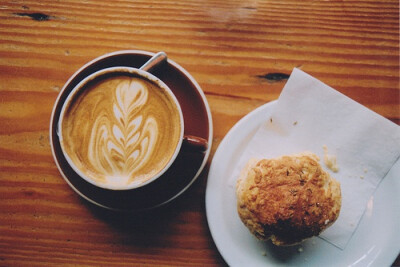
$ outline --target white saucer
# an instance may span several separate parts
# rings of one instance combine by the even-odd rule
[[[341,250],[318,237],[307,240],[298,246],[286,247],[277,247],[268,242],[263,242],[256,240],[242,223],[237,215],[235,189],[233,185],[228,182],[232,171],[238,162],[244,148],[265,118],[269,115],[276,102],[271,102],[260,107],[243,118],[233,127],[220,144],[214,156],[209,172],[206,193],[206,211],[210,231],[218,249],[225,260],[231,266],[346,266],[390,266],[399,254],[400,244],[400,160],[396,163],[386,177],[382,181],[369,204],[356,231],[345,249]]]

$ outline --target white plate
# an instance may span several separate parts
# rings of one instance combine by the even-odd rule
[[[229,181],[232,171],[238,162],[243,149],[255,133],[259,125],[268,117],[275,102],[271,102],[260,107],[241,119],[229,132],[218,147],[210,167],[206,191],[206,210],[208,222],[212,236],[218,249],[225,260],[231,266],[332,266],[390,266],[399,254],[400,248],[400,161],[395,165],[381,183],[370,201],[357,229],[345,249],[341,250],[318,237],[307,240],[300,245],[289,247],[277,247],[268,242],[263,242],[256,240],[242,223],[237,215],[235,189]]]

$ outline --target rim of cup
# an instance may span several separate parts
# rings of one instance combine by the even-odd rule
[[[160,79],[148,72],[137,68],[125,66],[116,66],[112,67],[108,67],[97,71],[87,76],[76,85],[67,96],[62,106],[59,117],[56,132],[59,139],[62,152],[66,160],[72,169],[84,180],[100,188],[112,190],[130,190],[142,187],[154,181],[160,177],[171,167],[179,153],[183,142],[184,132],[184,122],[182,110],[178,100],[170,88]],[[125,186],[113,184],[101,183],[95,181],[83,173],[75,164],[64,147],[62,132],[62,123],[66,109],[70,107],[70,103],[81,89],[87,84],[93,80],[103,75],[110,73],[111,72],[117,72],[135,74],[154,83],[168,94],[173,101],[179,113],[180,129],[180,133],[178,143],[173,154],[166,165],[157,174],[143,182],[132,182]]]

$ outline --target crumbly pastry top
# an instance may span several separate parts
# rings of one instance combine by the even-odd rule
[[[245,168],[243,169],[237,184],[237,198],[238,212],[242,221],[257,238],[263,240],[271,239],[275,245],[292,245],[300,242],[305,239],[319,234],[333,223],[338,218],[341,205],[341,195],[340,184],[321,168],[316,155],[310,153],[291,156],[285,156],[274,159],[250,160]]]

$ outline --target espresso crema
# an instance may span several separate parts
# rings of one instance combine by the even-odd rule
[[[71,160],[82,173],[98,184],[103,184],[107,187],[123,188],[132,184],[139,185],[154,177],[168,164],[174,153],[181,137],[181,116],[172,97],[156,84],[143,78],[126,73],[119,74],[105,75],[98,77],[84,86],[65,109],[62,127],[61,145]]]

